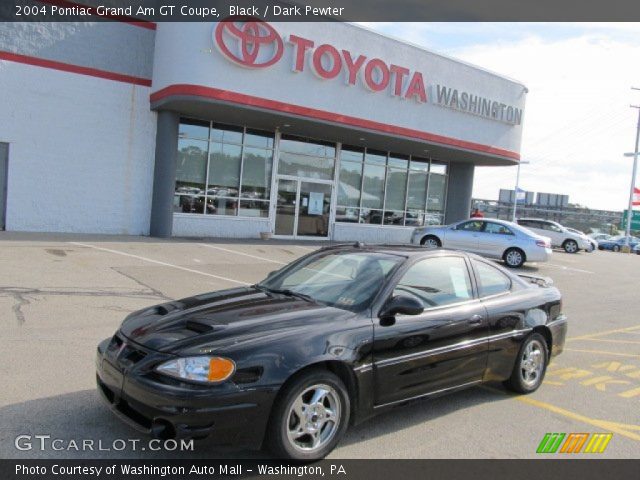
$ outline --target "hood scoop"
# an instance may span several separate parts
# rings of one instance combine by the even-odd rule
[[[185,324],[185,329],[198,333],[207,333],[213,331],[214,329],[213,325],[206,323],[201,322],[197,320],[187,320]]]

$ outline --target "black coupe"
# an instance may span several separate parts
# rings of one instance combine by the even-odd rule
[[[490,261],[462,252],[403,246],[369,246],[360,244],[326,247],[301,258],[253,286],[208,293],[159,305],[129,314],[115,335],[97,346],[97,387],[118,416],[139,430],[164,438],[213,436],[218,443],[258,447],[265,444],[280,457],[307,460],[324,457],[336,446],[349,424],[358,423],[391,406],[419,398],[433,396],[490,381],[503,381],[508,388],[520,393],[533,392],[541,385],[549,359],[562,352],[567,326],[559,291],[543,278],[517,276]]]

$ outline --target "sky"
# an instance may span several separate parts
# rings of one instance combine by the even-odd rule
[[[528,191],[567,194],[570,202],[596,209],[623,210],[628,204],[633,159],[622,156],[634,149],[638,110],[630,108],[631,104],[640,105],[640,91],[631,90],[632,86],[640,88],[640,23],[366,23],[369,28],[482,67],[524,83],[529,89],[526,102],[521,157],[527,163],[521,166],[520,187]],[[477,167],[475,175],[473,197],[497,200],[500,187],[514,189],[516,178],[516,167]]]

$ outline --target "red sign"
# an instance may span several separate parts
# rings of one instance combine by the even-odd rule
[[[293,72],[303,72],[308,64],[311,71],[320,79],[331,80],[344,73],[347,85],[355,85],[359,77],[366,88],[373,92],[390,91],[391,95],[423,102],[428,101],[423,77],[420,72],[411,72],[408,68],[383,61],[378,58],[368,58],[363,55],[355,55],[350,51],[327,44],[316,45],[315,41],[291,34],[287,42],[293,50]],[[257,18],[245,16],[233,16],[217,24],[214,33],[214,40],[222,54],[228,59],[239,65],[252,68],[262,68],[271,66],[277,63],[283,55],[284,49],[283,39],[271,25]]]
[[[242,66],[252,68],[261,68],[271,66],[279,61],[283,54],[284,49],[283,40],[273,27],[266,22],[253,17],[236,16],[219,23],[214,31],[215,43],[223,54],[232,61]],[[227,37],[231,37],[237,44],[229,47]],[[259,57],[261,51],[268,50],[267,58]]]

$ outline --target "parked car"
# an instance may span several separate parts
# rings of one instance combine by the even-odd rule
[[[592,248],[584,250],[587,252],[591,252],[595,251],[598,247],[598,241],[590,237],[585,233],[576,229],[568,227],[566,227],[567,230],[573,233],[580,235],[582,239],[590,243],[591,247]]]
[[[603,240],[608,240],[612,238],[612,235],[611,235],[604,233],[593,233],[588,235],[591,238],[599,242]]]
[[[637,254],[640,255],[640,243],[636,244],[632,251]]]
[[[469,219],[445,226],[423,227],[414,230],[411,240],[412,244],[417,244],[430,248],[436,248],[440,247],[463,250],[496,259],[503,260],[507,266],[514,268],[520,267],[526,262],[544,262],[548,260],[552,252],[550,239],[535,233],[514,223],[495,219]]]
[[[111,338],[99,343],[96,360],[98,389],[114,413],[136,429],[163,438],[212,436],[212,443],[270,447],[278,457],[307,461],[324,457],[337,445],[348,427],[399,404],[469,387],[487,381],[503,381],[508,388],[522,394],[534,392],[542,383],[548,362],[563,350],[567,326],[560,292],[544,278],[516,275],[480,257],[462,252],[406,246],[366,246],[358,244],[323,248],[291,263],[255,285],[208,293],[147,308],[130,314]]]
[[[548,220],[535,218],[521,218],[516,222],[520,225],[529,229],[538,234],[546,236],[551,239],[552,247],[564,249],[568,253],[576,253],[581,250],[590,251],[592,248],[590,241],[584,238],[579,234],[572,232],[567,228],[556,222]]]
[[[626,243],[626,239],[627,237],[623,235],[613,237],[606,241],[599,242],[599,250],[611,250],[618,253]],[[629,245],[633,250],[640,242],[640,238],[629,236]]]

